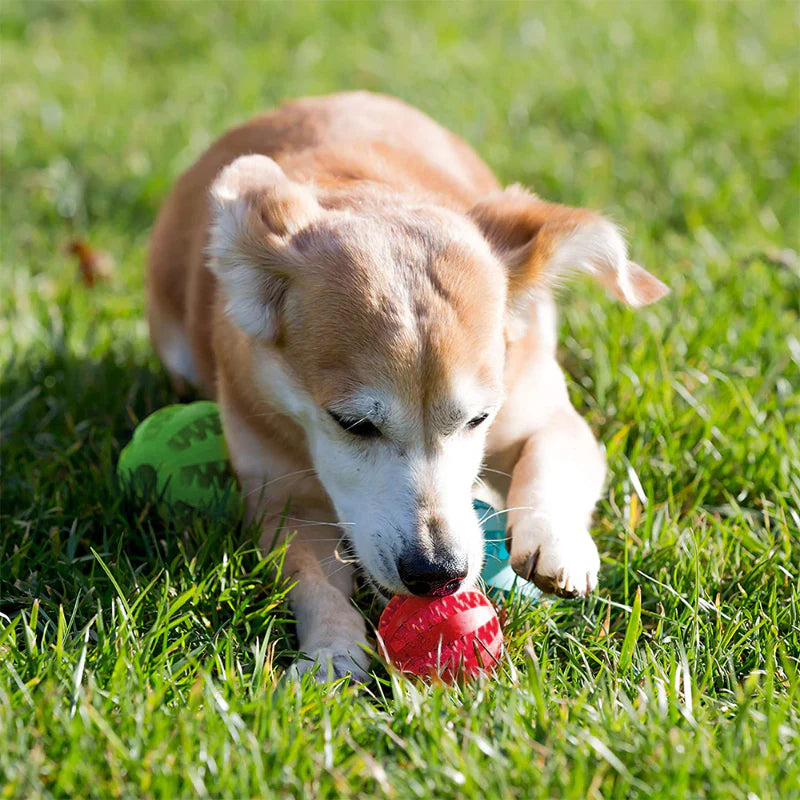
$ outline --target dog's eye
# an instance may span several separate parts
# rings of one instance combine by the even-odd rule
[[[380,431],[371,421],[364,419],[350,419],[342,417],[331,411],[328,411],[329,414],[340,427],[347,432],[360,438],[374,438],[380,436]]]
[[[477,416],[472,419],[466,424],[469,429],[475,429],[488,419],[489,413],[484,413]]]

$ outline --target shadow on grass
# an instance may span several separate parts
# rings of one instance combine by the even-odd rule
[[[41,348],[17,355],[3,372],[0,435],[2,446],[2,535],[0,539],[0,610],[9,615],[29,606],[34,598],[53,607],[79,596],[98,592],[92,581],[97,577],[92,550],[117,561],[124,556],[135,576],[172,561],[193,529],[176,530],[152,511],[138,505],[121,492],[116,477],[117,459],[139,421],[156,409],[177,400],[151,356],[124,349],[95,358],[82,358],[58,345],[46,351]]]

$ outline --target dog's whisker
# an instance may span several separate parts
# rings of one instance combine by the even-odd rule
[[[310,538],[302,537],[302,541],[304,544],[321,543],[332,543],[344,541],[345,535],[343,531],[342,536],[336,537]],[[295,526],[298,528],[307,527],[311,527],[309,526]]]
[[[356,523],[348,522],[333,522],[300,518],[284,515],[280,515],[279,519],[281,522],[288,521],[306,523],[310,525],[316,525],[332,527],[354,526]]]
[[[284,479],[302,474],[309,473],[316,473],[316,468],[305,468],[303,469],[294,471],[275,478],[271,480],[263,485],[266,486]]]
[[[346,535],[343,529],[341,536],[331,537],[324,537],[320,538],[314,537],[308,538],[304,535],[300,535],[299,532],[319,526],[319,523],[309,522],[310,523],[297,524],[288,522],[275,528],[286,534],[291,534],[298,532],[299,538],[298,540],[306,543],[327,542],[335,542],[340,541]]]
[[[338,568],[326,573],[326,577],[329,579],[348,568],[354,565],[350,563],[344,563],[346,564],[341,564]]]
[[[245,493],[244,497],[249,497],[254,494],[262,491],[268,486],[286,479],[308,473],[316,473],[316,469],[312,468],[308,468],[299,470],[288,473],[267,481],[261,484],[257,487],[249,492]]]
[[[535,507],[527,506],[519,506],[515,507],[509,507],[501,509],[497,509],[492,513],[488,514],[480,519],[481,524],[501,515],[508,512],[522,510],[536,511]]]
[[[320,566],[324,568],[332,566],[335,564],[346,566],[353,565],[361,565],[360,559],[354,557],[343,559],[338,558],[334,555],[322,559],[318,562]]]
[[[324,570],[335,565],[342,565],[344,563],[331,556],[325,559],[319,561],[319,566]],[[343,565],[350,565],[350,561]],[[357,562],[351,562],[354,563],[359,563]]]
[[[481,467],[481,472],[488,472],[496,474],[509,478],[513,477],[511,474],[500,470],[494,469],[485,466]]]

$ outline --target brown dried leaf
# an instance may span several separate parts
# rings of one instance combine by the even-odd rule
[[[69,253],[76,256],[78,261],[79,275],[84,285],[88,288],[92,288],[100,281],[110,277],[113,267],[113,262],[108,253],[94,249],[84,240],[75,239],[71,241],[67,247]]]

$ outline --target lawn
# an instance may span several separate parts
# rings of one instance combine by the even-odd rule
[[[800,796],[800,76],[797,3],[367,3],[6,2],[1,5],[2,179],[0,366],[2,377],[2,498],[0,508],[0,798],[357,797],[791,798]],[[594,528],[603,559],[600,591],[590,600],[507,606],[507,660],[495,679],[461,688],[425,687],[377,672],[371,687],[299,685],[281,680],[296,643],[271,564],[254,551],[251,532],[212,518],[183,527],[123,497],[114,480],[115,461],[139,420],[175,399],[148,343],[143,314],[143,269],[149,228],[172,181],[225,128],[288,97],[358,87],[398,94],[468,138],[505,182],[522,182],[551,199],[603,209],[626,226],[635,258],[672,285],[667,300],[635,314],[581,280],[562,291],[561,350],[574,401],[608,449],[609,477]],[[110,279],[88,288],[66,248],[75,239],[112,256]],[[379,607],[363,594],[360,605],[375,621]]]

